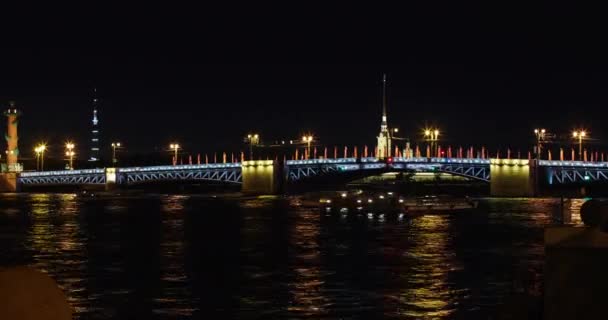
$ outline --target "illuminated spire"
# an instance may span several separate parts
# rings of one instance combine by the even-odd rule
[[[387,116],[387,99],[386,92],[387,78],[386,74],[383,74],[382,85],[382,113],[381,130],[377,138],[377,157],[381,159],[387,158],[391,156],[391,137],[390,133],[388,129]]]
[[[383,121],[385,122],[387,117],[387,113],[386,109],[387,105],[386,90],[386,85],[387,79],[386,74],[383,74],[383,102],[382,100],[383,107],[383,111],[382,116],[383,114]]]
[[[386,74],[383,74],[383,81],[382,86],[383,84],[382,101],[382,114],[381,131],[383,132],[387,132],[388,130],[387,117],[387,103],[386,90],[387,78]]]

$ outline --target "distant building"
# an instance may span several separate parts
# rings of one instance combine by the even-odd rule
[[[96,89],[94,89],[93,102],[93,113],[91,135],[90,148],[90,152],[89,161],[96,162],[100,160],[100,150],[99,131],[98,106],[98,102]]]
[[[390,132],[388,128],[387,118],[386,101],[386,74],[384,74],[383,79],[383,86],[382,105],[383,109],[382,114],[381,129],[379,134],[377,138],[376,157],[380,159],[384,159],[391,156],[391,137]]]

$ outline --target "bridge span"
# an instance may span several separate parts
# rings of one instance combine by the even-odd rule
[[[227,184],[242,184],[244,192],[251,191],[258,193],[279,193],[283,185],[303,183],[308,180],[323,177],[327,179],[351,174],[370,175],[386,172],[436,172],[447,173],[490,183],[492,190],[509,189],[509,192],[492,192],[497,195],[532,195],[538,184],[538,177],[542,177],[544,183],[551,185],[596,181],[608,181],[608,162],[566,161],[512,159],[397,157],[381,160],[371,157],[353,158],[321,159],[276,161],[270,160],[257,160],[232,163],[220,163],[193,165],[177,165],[71,170],[20,172],[17,177],[18,185],[25,187],[31,186],[100,185],[126,186],[152,182],[175,181],[205,181]]]

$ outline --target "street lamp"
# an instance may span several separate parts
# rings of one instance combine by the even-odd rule
[[[540,159],[542,154],[542,142],[544,139],[546,131],[545,129],[534,129],[534,133],[535,133],[537,139],[536,156],[537,159]]]
[[[121,143],[119,142],[112,142],[111,145],[113,151],[112,156],[112,163],[115,164],[117,163],[116,152],[116,148],[120,148],[121,147]]]
[[[171,145],[170,143],[170,150],[171,148],[174,152],[174,158],[173,165],[176,165],[177,163],[178,151],[180,147],[180,145],[176,143],[172,143]]]
[[[583,130],[578,130],[573,131],[573,138],[578,138],[579,142],[579,153],[578,151],[579,156],[579,160],[583,160],[582,157],[582,142],[583,140],[586,136],[586,132]]]
[[[424,138],[425,136],[427,142],[430,142],[431,146],[431,153],[436,153],[435,148],[437,147],[436,144],[437,140],[438,142],[438,137],[440,133],[441,132],[437,129],[425,129],[424,132]]]
[[[253,146],[259,144],[259,134],[248,134],[246,139],[249,145],[249,160],[253,160]]]
[[[66,146],[66,156],[69,157],[69,170],[73,170],[73,158],[75,154],[75,152],[73,151],[75,147],[75,144],[71,142],[67,142],[65,148]]]
[[[246,138],[246,140],[249,145],[249,159],[252,160],[253,160],[253,146],[258,144],[259,142],[259,134],[248,134]]]
[[[36,154],[37,162],[37,170],[43,171],[44,163],[44,152],[46,149],[46,145],[44,144],[39,144],[34,150]]]
[[[311,143],[313,140],[313,136],[311,135],[305,135],[302,137],[302,141],[306,143],[307,143],[307,155],[306,159],[309,159],[310,155],[310,147]]]

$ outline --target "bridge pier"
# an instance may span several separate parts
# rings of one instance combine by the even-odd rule
[[[253,160],[249,161],[243,161],[241,165],[242,181],[242,192],[245,194],[255,195],[270,194],[279,194],[282,190],[284,185],[283,164],[278,161],[268,160]]]
[[[119,185],[120,181],[117,177],[117,169],[115,168],[106,168],[105,171],[105,189],[106,191],[110,191],[118,189],[121,186]]]
[[[537,195],[538,184],[536,180],[536,162],[525,159],[490,159],[490,172],[491,176],[490,183],[490,192],[491,196],[502,197],[532,197]]]
[[[18,173],[14,172],[8,172],[4,173],[0,173],[0,192],[19,192],[21,188],[20,189],[20,185],[18,177]]]

